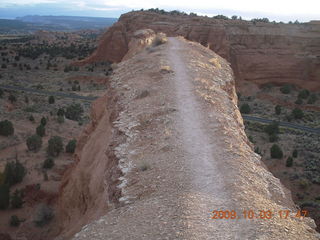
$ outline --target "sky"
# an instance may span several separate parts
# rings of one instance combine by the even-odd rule
[[[320,20],[320,0],[267,0],[263,1],[253,0],[199,0],[195,1],[179,0],[171,1],[173,0],[0,0],[0,18],[12,18],[28,15],[58,15],[81,16],[108,17],[118,17],[123,13],[133,10],[156,8],[164,9],[168,11],[173,10],[180,10],[188,13],[193,12],[202,15],[212,16],[222,14],[230,17],[233,15],[242,16],[243,19],[247,19],[267,17],[271,20],[287,22],[297,20],[301,22],[306,22],[312,20]]]

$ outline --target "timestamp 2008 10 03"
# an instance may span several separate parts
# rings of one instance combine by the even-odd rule
[[[260,210],[256,211],[252,210],[244,210],[239,212],[234,210],[213,210],[211,213],[211,219],[246,219],[250,220],[257,219],[271,219],[275,217],[277,217],[281,219],[286,219],[290,217],[298,218],[302,218],[307,217],[309,211],[305,210],[298,210],[294,212],[290,210],[281,210],[277,211],[267,210]]]

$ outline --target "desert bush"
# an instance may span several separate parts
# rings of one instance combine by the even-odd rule
[[[280,89],[280,91],[284,94],[289,94],[291,91],[291,85],[285,84],[287,85],[282,86]]]
[[[4,174],[5,178],[4,183],[10,186],[14,185],[14,184],[22,182],[23,179],[26,173],[26,170],[24,166],[17,160],[14,162],[10,162],[6,163]]]
[[[37,135],[33,135],[27,138],[26,143],[29,151],[33,151],[36,152],[40,149],[42,145],[42,141],[41,136],[40,136],[36,134]],[[42,126],[41,124],[40,126]]]
[[[37,209],[36,212],[36,214],[34,218],[34,222],[38,227],[42,227],[49,223],[53,218],[54,216],[53,209],[47,205],[45,204],[40,204]]]
[[[293,158],[290,156],[289,156],[286,161],[286,167],[292,167],[293,165]]]
[[[267,125],[264,130],[268,135],[278,134],[279,132],[279,123],[275,121],[273,121],[273,122]]]
[[[304,99],[309,98],[307,97],[311,94],[310,93],[308,90],[304,89],[300,91],[298,95],[298,98]]]
[[[297,158],[298,154],[298,152],[295,148],[292,153],[292,157],[295,158]]]
[[[59,108],[57,112],[57,116],[64,116],[65,114],[65,112],[63,108]]]
[[[50,138],[48,142],[48,146],[47,151],[48,155],[54,157],[58,156],[63,149],[63,145],[62,138],[58,136],[54,136]]]
[[[7,209],[9,207],[10,193],[9,186],[5,184],[1,184],[3,185],[0,185],[0,209]]]
[[[49,157],[44,161],[43,166],[43,168],[47,169],[51,169],[54,165],[54,159],[50,157]]]
[[[45,126],[47,122],[47,119],[44,117],[42,117],[40,122],[41,124],[41,125]]]
[[[272,142],[270,143],[278,141],[279,138],[278,138],[277,134],[273,133],[274,134],[269,135],[269,142]]]
[[[55,103],[55,99],[54,96],[49,96],[48,101],[49,104],[54,104]]]
[[[9,221],[10,226],[14,227],[18,227],[19,226],[21,222],[19,218],[15,215],[12,215],[10,218],[10,223]]]
[[[311,94],[307,102],[308,104],[312,104],[316,102],[317,100],[317,96],[315,94]]]
[[[1,68],[7,68],[7,65],[3,63],[1,66]]]
[[[33,116],[34,115],[30,115],[28,119],[32,122],[36,121],[35,120]]]
[[[280,159],[283,157],[283,153],[281,149],[277,144],[273,144],[270,150],[270,152],[271,158],[275,158]]]
[[[84,111],[82,107],[78,102],[77,104],[73,104],[68,106],[66,109],[65,113],[65,117],[71,120],[77,121],[80,120],[82,115]]]
[[[261,155],[261,151],[259,147],[255,147],[254,152],[260,155]]]
[[[12,103],[16,102],[17,100],[15,96],[11,94],[8,96],[8,100]]]
[[[11,202],[10,200],[11,206],[11,207],[15,209],[20,208],[21,208],[24,202],[23,201],[23,195],[21,191],[17,190],[15,190],[15,191],[11,197]]]
[[[45,129],[44,125],[40,124],[36,129],[36,134],[41,137],[45,136]]]
[[[2,98],[4,93],[4,92],[1,88],[0,90],[0,98]]]
[[[251,112],[251,108],[250,108],[249,104],[245,103],[246,104],[242,104],[240,108],[240,112],[244,114],[249,114]]]
[[[8,120],[4,120],[0,122],[0,135],[5,136],[13,135],[14,134],[14,130],[12,122]]]
[[[293,109],[291,113],[292,115],[295,119],[299,119],[303,118],[304,114],[302,110],[298,108],[294,108],[296,109]]]
[[[281,106],[277,105],[275,107],[275,111],[276,115],[280,115],[281,113]]]
[[[76,147],[77,141],[75,139],[71,139],[73,140],[70,140],[66,146],[66,152],[69,153],[74,153]]]

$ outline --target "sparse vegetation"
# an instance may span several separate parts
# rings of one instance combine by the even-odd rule
[[[11,197],[11,207],[15,209],[20,208],[21,208],[24,202],[23,201],[23,195],[21,191],[17,190],[15,190],[15,191]]]
[[[244,103],[246,104],[242,104],[240,108],[240,112],[244,114],[250,114],[251,110],[250,106],[248,105],[250,104]]]
[[[292,89],[291,85],[285,84],[287,85],[282,86],[280,89],[280,91],[284,94],[289,94],[291,91],[291,87]]]
[[[55,99],[54,96],[49,96],[48,101],[49,104],[54,104],[55,103]]]
[[[271,159],[272,158],[281,159],[283,157],[283,153],[281,149],[277,144],[273,144],[270,150]]]
[[[42,117],[40,122],[41,124],[41,125],[45,126],[47,122],[47,119],[44,117]]]
[[[0,209],[7,209],[9,207],[10,193],[9,186],[5,184],[1,184],[0,187]]]
[[[65,117],[71,120],[78,121],[80,120],[84,110],[83,109],[81,105],[77,103],[78,104],[73,104],[68,106],[66,109],[65,113]]]
[[[54,159],[52,157],[48,157],[44,162],[43,164],[43,168],[47,169],[51,169],[54,165]]]
[[[298,152],[295,148],[292,153],[292,157],[295,158],[299,157],[298,156]]]
[[[9,186],[22,182],[23,179],[26,173],[26,170],[24,166],[17,160],[14,162],[8,162],[5,167],[4,174],[5,178],[4,183],[8,185]]]
[[[293,109],[291,115],[292,113],[292,116],[296,119],[300,119],[304,117],[304,114],[302,110],[298,108],[294,108],[296,109]]]
[[[270,135],[275,135],[279,133],[279,123],[275,121],[271,122],[273,123],[268,124],[265,128],[265,132],[269,135],[272,136]]]
[[[41,137],[44,137],[45,135],[45,129],[44,125],[40,124],[36,129],[36,134]]]
[[[47,152],[49,156],[56,157],[63,151],[63,145],[62,138],[58,136],[54,136],[49,139],[48,144]]]
[[[310,93],[308,90],[304,89],[300,91],[298,95],[298,98],[303,99],[307,99],[309,97]]]
[[[8,120],[4,120],[0,122],[0,135],[5,136],[13,135],[14,134],[14,130],[12,122]]]
[[[71,139],[73,140],[70,140],[66,146],[66,152],[69,153],[74,153],[76,146],[77,141],[75,139]]]
[[[293,158],[290,156],[289,156],[286,161],[286,167],[292,167],[293,165]]]
[[[277,105],[275,107],[275,111],[276,115],[280,115],[281,113],[281,106]]]
[[[29,137],[28,137],[26,141],[27,146],[29,151],[38,152],[42,145],[42,141],[41,136],[37,135],[33,135]],[[42,126],[41,124],[40,126]]]

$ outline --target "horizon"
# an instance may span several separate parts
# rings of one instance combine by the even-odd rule
[[[257,3],[252,0],[243,1],[240,3],[234,0],[225,0],[224,2],[212,3],[205,0],[200,0],[195,4],[178,1],[174,3],[165,0],[160,3],[154,0],[150,1],[139,0],[134,2],[129,0],[108,1],[108,3],[103,0],[93,0],[71,1],[63,4],[62,0],[3,0],[0,4],[0,18],[5,19],[13,19],[30,15],[49,16],[66,16],[89,17],[118,18],[123,14],[133,10],[138,11],[142,9],[158,8],[167,11],[177,10],[183,12],[189,13],[193,12],[201,16],[206,16],[210,17],[218,15],[224,15],[230,18],[232,15],[241,16],[243,20],[250,20],[254,18],[267,18],[271,21],[286,22],[298,20],[300,22],[308,22],[314,20],[320,20],[320,3],[314,0],[305,0],[303,4],[298,4],[287,1],[270,0],[267,5]]]

